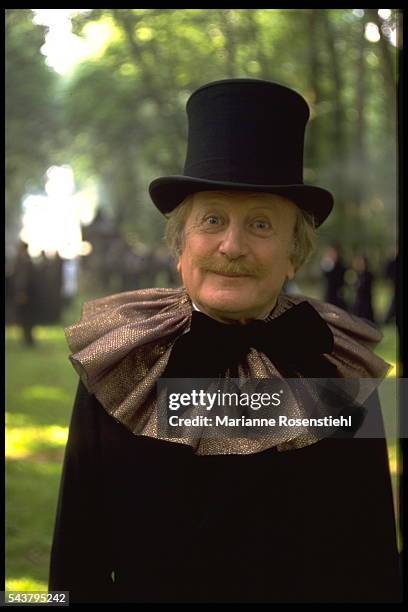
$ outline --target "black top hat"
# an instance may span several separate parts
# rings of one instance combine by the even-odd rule
[[[314,216],[316,226],[321,225],[333,208],[333,196],[323,188],[303,184],[303,151],[305,127],[309,117],[309,108],[303,97],[293,90],[280,84],[263,80],[242,78],[216,81],[200,87],[190,96],[186,106],[189,123],[188,143],[184,174],[158,178],[152,181],[149,187],[149,193],[155,205],[164,214],[170,212],[190,194],[195,192],[215,190],[235,190],[273,193],[286,197]]]

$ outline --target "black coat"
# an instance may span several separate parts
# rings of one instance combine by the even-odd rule
[[[69,590],[71,602],[399,602],[399,570],[391,485],[384,439],[345,439],[328,438],[310,446],[285,452],[272,449],[249,455],[196,456],[189,446],[135,435],[109,415],[80,382],[73,411],[63,468],[50,565],[49,590]],[[373,394],[370,407],[372,418],[381,418],[377,396]]]

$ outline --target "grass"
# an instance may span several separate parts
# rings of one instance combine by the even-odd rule
[[[64,450],[77,382],[77,376],[68,359],[68,351],[62,327],[40,327],[34,331],[39,344],[34,349],[21,346],[19,330],[14,326],[6,328],[6,565],[6,590],[47,590],[47,585],[50,553]],[[376,351],[389,362],[395,364],[395,352],[396,336],[394,326],[384,328],[384,338]],[[389,456],[395,500],[397,495],[397,475],[398,461],[395,441],[389,440]],[[79,319],[80,302],[75,302],[64,318],[64,325]]]
[[[7,590],[47,590],[49,558],[63,455],[67,438],[69,421],[77,382],[77,377],[67,357],[68,353],[62,329],[57,327],[37,328],[38,347],[26,348],[21,345],[17,328],[11,327],[6,332],[6,540]]]

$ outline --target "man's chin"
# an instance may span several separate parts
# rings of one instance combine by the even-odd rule
[[[225,319],[231,319],[238,320],[246,318],[254,318],[256,310],[252,304],[244,303],[238,301],[231,298],[230,299],[215,298],[203,301],[197,304],[198,308],[210,316]]]

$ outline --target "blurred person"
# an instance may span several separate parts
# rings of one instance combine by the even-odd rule
[[[23,343],[25,346],[32,347],[36,345],[33,329],[37,322],[37,298],[38,296],[34,264],[28,252],[28,244],[20,240],[18,245],[13,277],[16,317],[17,323],[21,326]]]
[[[61,315],[63,303],[63,271],[64,261],[60,256],[58,252],[46,252],[42,250],[39,257],[34,262],[34,267],[35,281],[37,288],[37,314],[38,322],[45,325],[51,325],[59,322]]]
[[[60,322],[63,303],[63,260],[57,250],[49,259],[48,276],[48,286],[47,290],[49,321],[50,324],[56,324]]]
[[[39,256],[33,261],[34,265],[35,281],[37,289],[37,299],[38,321],[40,325],[48,325],[52,319],[52,302],[50,299],[50,288],[52,281],[52,261],[46,252],[42,250]]]
[[[186,102],[189,122],[187,156],[183,175],[156,178],[148,187],[155,206],[167,217],[166,240],[176,259],[182,286],[175,288],[149,288],[112,295],[85,303],[81,320],[66,329],[72,363],[80,378],[71,419],[62,473],[50,563],[49,590],[70,590],[70,602],[179,602],[189,603],[216,602],[395,602],[400,600],[400,581],[391,482],[376,383],[385,377],[390,366],[371,351],[382,335],[375,327],[329,303],[281,293],[284,282],[292,279],[313,250],[316,229],[328,218],[334,201],[327,189],[303,184],[303,140],[310,109],[301,95],[284,85],[255,79],[229,79],[201,86]],[[249,381],[253,379],[294,380],[307,387],[312,379],[342,379],[353,386],[360,377],[375,384],[359,405],[345,403],[336,406],[353,416],[350,430],[316,436],[306,428],[275,437],[262,431],[256,436],[208,437],[198,431],[175,439],[159,429],[158,382],[175,378],[182,390],[185,378]],[[377,422],[382,435],[376,438],[360,437],[367,420]],[[305,398],[295,398],[296,415],[306,415]]]
[[[375,319],[372,302],[373,298],[373,287],[374,277],[369,268],[368,258],[363,255],[357,255],[353,262],[353,267],[357,274],[357,277],[355,285],[356,292],[352,311],[358,316],[369,320],[374,323]]]
[[[68,307],[72,302],[78,292],[79,258],[74,258],[72,259],[64,259],[62,265],[62,285],[61,289],[63,306]]]
[[[6,259],[5,268],[5,321],[6,325],[11,324],[15,322],[15,309],[14,286],[14,267],[13,263],[10,259]]]
[[[342,259],[339,245],[335,244],[328,247],[321,261],[321,268],[325,278],[326,285],[324,301],[325,301],[346,310],[347,306],[343,296],[344,284],[344,278],[347,268]]]

